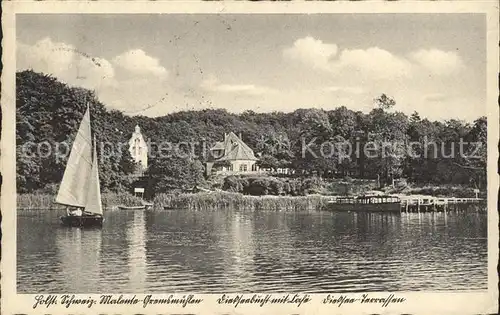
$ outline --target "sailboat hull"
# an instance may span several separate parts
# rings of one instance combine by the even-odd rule
[[[73,216],[69,215],[63,216],[60,217],[62,224],[72,227],[101,227],[104,219],[103,216],[99,215],[87,214],[85,214],[81,216]]]

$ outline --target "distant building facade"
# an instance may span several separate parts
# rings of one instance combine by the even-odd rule
[[[146,170],[148,166],[148,147],[144,137],[141,132],[140,128],[137,124],[135,130],[131,137],[129,141],[129,151],[131,155],[134,162],[138,164],[140,171]]]
[[[210,150],[210,158],[208,163],[207,161],[206,169],[207,175],[218,173],[232,173],[236,174],[243,173],[249,173],[258,172],[258,167],[256,164],[257,160],[252,149],[244,143],[242,139],[232,132],[224,135],[224,140],[221,142],[217,142]]]

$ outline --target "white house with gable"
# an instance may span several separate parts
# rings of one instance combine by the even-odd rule
[[[206,172],[208,176],[215,173],[228,173],[237,174],[258,172],[259,169],[256,163],[258,159],[256,158],[252,149],[248,145],[244,143],[241,137],[232,132],[226,134],[225,132],[223,141],[216,143],[210,150],[210,158],[206,166]]]

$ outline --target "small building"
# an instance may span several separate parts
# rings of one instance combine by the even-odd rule
[[[207,175],[218,173],[230,173],[234,174],[258,172],[258,167],[256,164],[257,160],[252,149],[244,143],[242,139],[232,132],[224,135],[224,140],[221,142],[217,142],[210,150],[210,155],[209,162],[207,162],[206,169]]]
[[[139,125],[135,125],[135,130],[131,137],[129,141],[129,151],[134,161],[139,167],[141,172],[147,169],[148,165],[148,146],[143,135],[142,135]]]

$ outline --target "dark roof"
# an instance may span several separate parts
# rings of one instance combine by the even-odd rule
[[[231,132],[225,136],[224,142],[217,142],[210,150],[224,150],[224,155],[220,158],[216,160],[218,161],[244,160],[257,160],[252,149],[246,145],[237,135]]]
[[[216,142],[216,144],[210,149],[213,150],[223,150],[224,148],[224,142]]]

